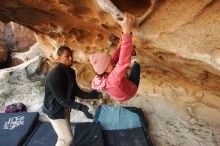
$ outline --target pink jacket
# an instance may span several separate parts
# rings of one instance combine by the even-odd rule
[[[112,56],[112,60],[116,63],[116,65],[112,72],[109,74],[105,75],[101,78],[97,76],[96,75],[92,82],[92,88],[101,91],[99,90],[104,90],[115,100],[122,101],[126,101],[133,97],[136,94],[137,90],[137,86],[132,82],[125,77],[125,73],[131,61],[131,56],[133,51],[132,40],[132,35],[122,35],[121,45],[115,50]]]

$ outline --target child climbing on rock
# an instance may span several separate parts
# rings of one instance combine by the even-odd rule
[[[116,20],[119,25],[120,25],[122,29],[121,40],[121,44],[115,50],[112,56],[108,54],[104,53],[95,53],[90,55],[90,62],[92,65],[94,69],[97,74],[94,78],[92,82],[92,88],[95,89],[100,90],[98,91],[104,90],[115,100],[122,101],[126,101],[130,99],[136,94],[140,79],[140,67],[139,63],[135,62],[134,62],[132,67],[131,68],[130,74],[128,78],[125,75],[127,69],[131,62],[131,57],[133,52],[132,37],[132,29],[134,24],[135,18],[134,16],[128,13],[125,13],[122,21]]]

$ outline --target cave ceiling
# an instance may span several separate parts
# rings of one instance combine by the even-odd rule
[[[220,22],[220,1],[216,0],[205,0],[197,1],[185,0],[181,1],[167,0],[109,0],[24,0],[0,0],[0,21],[6,23],[11,21],[22,25],[34,31],[38,42],[41,43],[43,50],[48,58],[52,58],[56,48],[62,45],[68,46],[76,52],[75,59],[76,61],[88,64],[88,59],[87,54],[95,52],[111,52],[117,45],[120,39],[121,30],[112,18],[112,16],[122,16],[122,12],[128,12],[136,15],[136,21],[133,33],[134,38],[133,40],[137,54],[137,58],[141,61],[142,74],[158,74],[170,77],[170,79],[186,81],[199,86],[203,88],[216,91],[220,91]]]

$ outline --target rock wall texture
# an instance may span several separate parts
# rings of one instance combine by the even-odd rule
[[[16,58],[10,55],[13,53],[20,52],[24,52],[29,50],[31,46],[35,44],[36,43],[36,39],[35,38],[34,33],[25,27],[18,24],[12,22],[8,23],[1,23],[0,21],[0,40],[1,46],[4,46],[4,50],[3,52],[1,48],[0,57],[0,62],[2,67],[0,68],[6,68],[8,67],[17,65],[24,62],[24,60],[22,59]]]
[[[8,57],[8,50],[5,44],[4,43],[0,43],[0,63],[1,65],[0,66],[4,66],[2,65],[7,61]]]
[[[0,107],[3,111],[4,106],[9,104],[10,103],[21,102],[25,103],[28,107],[29,111],[41,111],[41,107],[43,99],[44,91],[44,79],[45,77],[44,72],[47,67],[48,66],[44,63],[46,59],[42,57],[35,57],[35,58],[15,67],[8,68],[6,69],[2,69],[0,72],[0,87],[1,85],[0,94]],[[35,104],[35,108],[34,110],[32,105],[30,104]]]
[[[56,60],[55,52],[58,47],[65,45],[73,49],[74,67],[77,72],[79,81],[82,87],[89,88],[91,80],[94,74],[88,60],[88,54],[95,52],[112,52],[119,42],[121,30],[111,17],[114,16],[122,16],[122,12],[126,11],[136,15],[136,24],[133,34],[134,37],[133,42],[136,47],[137,57],[141,63],[141,84],[137,96],[128,102],[124,103],[120,103],[113,101],[110,103],[118,105],[129,105],[142,107],[145,111],[150,124],[150,133],[155,145],[185,145],[189,146],[194,145],[220,145],[220,85],[220,8],[220,0],[200,0],[196,1],[186,0],[179,1],[169,0],[141,0],[137,1],[127,0],[88,0],[64,0],[38,1],[28,0],[0,0],[0,19],[3,23],[12,21],[22,25],[34,31],[38,43],[43,50],[44,53],[50,60],[52,64]]]
[[[149,9],[152,2],[156,3],[151,13],[141,21],[137,23],[134,33],[134,43],[137,48],[138,57],[142,62],[142,68],[150,70],[155,70],[158,72],[166,72],[168,75],[190,81],[190,82],[211,90],[219,91],[218,83],[219,79],[219,39],[220,35],[219,30],[219,10],[220,2],[211,0],[197,1],[184,0],[180,2],[175,2],[170,0],[154,2],[147,1],[139,1],[134,3],[122,1],[113,1],[116,7],[121,8],[121,11],[127,11],[136,15],[138,21]],[[120,36],[120,30],[118,26],[113,20],[110,14],[100,9],[98,3],[104,6],[105,0],[101,3],[98,1],[58,1],[49,2],[49,1],[3,1],[1,3],[1,15],[0,20],[5,21],[10,20],[23,25],[35,31],[39,41],[44,48],[47,56],[51,58],[58,47],[62,45],[66,45],[76,50],[76,54],[90,53],[97,51],[103,51],[110,52],[114,48],[118,41]],[[87,62],[85,57],[80,60]],[[114,15],[115,12],[110,13]],[[121,3],[127,3],[124,5]]]

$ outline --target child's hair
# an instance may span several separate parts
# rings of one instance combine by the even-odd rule
[[[101,78],[107,73],[105,72],[101,74],[96,73],[96,74],[98,78]]]

